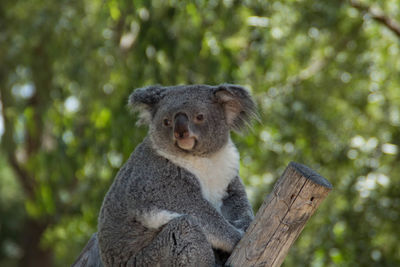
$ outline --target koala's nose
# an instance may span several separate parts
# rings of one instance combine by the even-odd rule
[[[174,122],[174,134],[175,138],[179,139],[183,139],[189,137],[189,129],[188,124],[189,120],[186,114],[182,113],[177,113],[179,114],[176,114]]]

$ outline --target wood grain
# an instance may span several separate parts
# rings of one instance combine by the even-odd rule
[[[291,162],[275,185],[271,194],[267,196],[259,210],[254,220],[247,231],[244,236],[235,248],[227,262],[227,266],[235,266],[239,267],[246,266],[280,266],[284,260],[290,248],[300,234],[308,220],[328,194],[333,186],[324,178],[306,166],[295,162]]]

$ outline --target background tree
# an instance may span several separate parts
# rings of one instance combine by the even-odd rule
[[[127,97],[134,88],[157,83],[164,85],[198,83],[216,84],[226,82],[242,84],[251,89],[259,105],[261,120],[247,136],[233,136],[241,153],[241,173],[244,177],[255,211],[289,161],[294,160],[309,165],[331,181],[335,188],[308,225],[285,261],[284,266],[400,266],[400,233],[397,228],[400,221],[400,89],[400,39],[397,31],[400,19],[400,7],[396,0],[356,1],[205,1],[160,1],[112,0],[54,1],[42,0],[20,1],[2,0],[0,4],[0,79],[1,115],[0,126],[1,142],[0,165],[0,266],[65,266],[73,261],[96,228],[97,215],[103,198],[116,172],[145,134],[146,129],[134,126],[135,118],[126,108]]]

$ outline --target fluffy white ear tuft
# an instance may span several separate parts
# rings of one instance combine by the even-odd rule
[[[256,106],[253,100],[247,90],[241,86],[228,84],[224,84],[219,86],[215,89],[214,94],[218,102],[223,106],[225,113],[226,120],[228,124],[234,130],[238,131],[242,130],[245,126],[250,124],[252,119],[257,117]]]
[[[145,124],[145,125],[150,123],[153,115],[154,110],[154,106],[164,97],[167,90],[166,88],[159,86],[148,86],[150,87],[140,88],[135,90],[129,97],[128,104],[132,110],[139,113],[139,118],[137,123],[138,125]]]
[[[136,125],[146,125],[150,124],[152,117],[151,110],[147,105],[143,104],[136,104],[136,105],[131,107],[134,112],[138,112],[138,119],[136,123]]]
[[[225,114],[226,120],[229,125],[233,125],[235,120],[240,112],[241,112],[241,105],[239,101],[230,93],[229,92],[224,90],[220,90],[215,93],[215,94],[219,100],[223,105],[225,112]]]

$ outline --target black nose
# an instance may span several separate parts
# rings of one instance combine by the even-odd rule
[[[189,137],[189,130],[188,123],[189,121],[187,115],[183,113],[179,113],[177,114],[176,114],[174,122],[174,134],[175,138],[179,139],[183,139]]]

